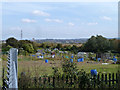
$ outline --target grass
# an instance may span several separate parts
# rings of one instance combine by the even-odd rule
[[[58,60],[61,58],[59,57],[54,58],[56,59],[50,58],[45,58],[45,59],[43,60],[35,58],[34,58],[30,56],[19,56],[18,59],[18,76],[19,76],[21,72],[30,72],[31,76],[42,75],[51,75],[53,74],[53,70],[52,67],[59,67],[60,69],[61,72],[62,70],[61,66],[62,60]],[[90,72],[91,69],[95,69],[99,72],[97,73],[116,73],[118,70],[118,65],[116,64],[102,65],[103,64],[96,62],[98,61],[93,61],[93,63],[87,63],[87,61],[81,62],[77,62],[76,58],[75,60],[74,58],[75,63],[76,63],[79,70],[84,69],[87,73],[91,73]],[[49,63],[45,63],[45,61],[44,60],[47,59],[49,59]],[[4,61],[3,64],[4,67],[6,67],[6,62],[8,61]],[[4,59],[8,57],[4,56],[3,59],[4,57]]]
[[[49,61],[49,63],[46,63],[43,61],[38,60],[40,61],[18,61],[18,74],[19,76],[21,72],[30,72],[31,74],[31,76],[42,75],[51,75],[53,74],[53,70],[52,67],[59,67],[61,71],[62,67],[61,69],[61,65],[60,61],[56,60],[58,61]],[[91,73],[90,72],[91,69],[95,69],[99,72],[97,73],[116,73],[117,71],[118,65],[114,64],[106,65],[96,64],[98,65],[92,64],[91,64],[83,63],[85,64],[81,63],[77,63],[78,68],[79,70],[84,69],[87,73]],[[4,63],[6,63],[5,61]]]

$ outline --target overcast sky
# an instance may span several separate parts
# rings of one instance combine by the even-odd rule
[[[10,37],[14,37],[18,39],[20,39],[20,34],[22,28],[23,34],[23,39],[33,39],[31,38],[40,39],[59,39],[70,39],[87,38],[91,37],[93,35],[103,35],[104,37],[113,38],[118,36],[118,3],[116,2],[95,2],[97,3],[91,2],[60,2],[34,2],[9,2],[3,3],[2,12],[2,27],[2,39],[6,39]]]

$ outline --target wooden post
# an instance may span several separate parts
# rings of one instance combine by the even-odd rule
[[[105,74],[105,84],[107,84],[107,74]]]
[[[98,74],[97,78],[98,84],[100,84],[100,74]],[[98,86],[100,85],[98,85],[96,85]],[[97,87],[99,88],[101,87]]]
[[[39,77],[39,89],[42,85],[41,80],[41,77]]]
[[[45,88],[46,81],[46,78],[45,76],[43,80],[45,80],[43,82]]]
[[[62,84],[64,89],[64,75],[63,73],[62,78],[63,83]]]
[[[112,75],[112,85],[113,87],[111,88],[114,88],[114,79],[115,81],[114,76],[114,72]]]
[[[48,77],[48,83],[50,86],[50,77]]]
[[[73,83],[72,82],[72,77],[70,77],[70,84],[71,88]]]
[[[102,83],[102,86],[101,86],[103,89],[104,79],[104,75],[102,73],[102,80],[101,78]]]
[[[111,87],[111,74],[109,74],[109,87]]]
[[[74,75],[74,88],[76,88],[77,84],[76,82],[77,78],[76,80],[76,75]]]
[[[38,78],[34,77],[34,82],[35,86],[34,84],[35,88],[37,88],[37,79]]]
[[[68,74],[66,77],[66,84],[68,84]]]
[[[53,75],[53,88],[55,88],[55,77]]]

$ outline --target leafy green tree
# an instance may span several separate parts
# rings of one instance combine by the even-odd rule
[[[64,61],[62,65],[62,69],[64,74],[70,77],[72,77],[78,73],[78,69],[76,63],[73,62],[72,64],[69,60],[65,60],[67,61]]]
[[[93,36],[89,39],[88,40],[85,44],[84,47],[84,51],[92,52],[96,53],[100,53],[98,52],[102,53],[107,52],[110,48],[110,44],[109,40],[105,38],[100,35],[99,37],[99,35],[95,36],[97,37]]]
[[[19,47],[18,46],[18,40],[12,37],[10,39],[9,37],[6,41],[6,45],[9,45],[15,48]]]
[[[14,48],[12,46],[8,45],[7,46],[3,46],[2,49],[3,54],[4,53],[8,51],[9,51],[10,48]]]
[[[23,47],[23,49],[29,53],[33,53],[34,51],[33,45],[30,43],[26,44],[24,44]]]
[[[62,48],[62,44],[57,44],[56,48],[61,49]]]
[[[77,46],[73,45],[71,48],[71,51],[76,54],[77,54],[78,50]]]
[[[25,51],[24,46],[26,44],[32,44],[32,46],[34,50],[35,53],[37,50],[37,43],[33,42],[29,40],[21,40],[18,42],[18,46],[19,48],[23,48]]]

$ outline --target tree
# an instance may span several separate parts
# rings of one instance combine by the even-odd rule
[[[32,46],[35,52],[37,51],[37,46],[38,48],[37,43],[33,42],[29,40],[21,40],[19,41],[18,42],[18,46],[19,48],[23,48],[25,51],[24,46],[26,44],[32,44]]]
[[[4,53],[8,51],[9,51],[10,48],[14,48],[12,46],[8,45],[6,46],[2,46],[2,52]]]
[[[95,36],[97,37],[93,36],[89,39],[88,40],[85,44],[84,47],[84,51],[93,52],[95,53],[100,52],[100,53],[103,52],[103,53],[108,51],[110,48],[110,44],[109,40],[105,38],[100,35],[99,37],[99,35]]]
[[[110,41],[106,38],[102,37],[104,36],[99,35],[95,36],[97,37],[93,36],[89,39],[88,40],[84,45],[83,50],[84,51],[97,53],[96,57],[97,55],[97,57],[101,57],[101,54],[105,52],[108,52],[110,49]]]
[[[62,65],[62,69],[64,74],[70,77],[74,77],[73,76],[78,74],[78,69],[76,63],[73,62],[72,64],[69,60],[65,60],[67,61],[64,61]]]
[[[57,44],[56,48],[61,49],[62,48],[62,44]]]
[[[33,53],[34,51],[33,45],[30,43],[25,44],[23,45],[23,49],[29,53]]]
[[[9,45],[15,48],[19,47],[18,46],[18,40],[12,37],[10,39],[9,37],[6,41],[6,45]]]

